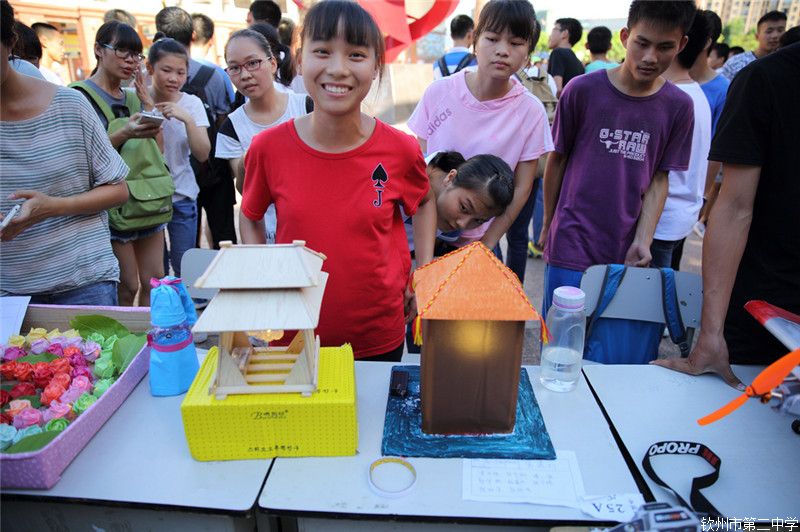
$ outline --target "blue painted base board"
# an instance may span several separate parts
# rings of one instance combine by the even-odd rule
[[[553,460],[557,457],[545,425],[526,370],[521,368],[515,428],[510,434],[472,435],[433,435],[422,432],[422,421],[419,366],[395,366],[392,370],[401,370],[409,373],[408,395],[404,398],[389,395],[386,412],[382,448],[382,455],[390,456],[452,458],[531,459],[542,459]]]

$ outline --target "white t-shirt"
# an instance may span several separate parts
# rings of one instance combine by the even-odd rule
[[[688,171],[669,171],[669,191],[663,211],[655,231],[654,238],[667,241],[675,241],[686,237],[691,231],[701,209],[706,177],[711,139],[711,113],[708,101],[698,82],[675,85],[691,97],[694,105],[694,126]]]
[[[303,80],[302,75],[296,75],[292,81],[290,85],[291,90],[297,93],[308,94]]]
[[[290,92],[286,108],[283,114],[277,120],[270,124],[260,124],[253,121],[245,111],[245,106],[241,106],[228,115],[218,132],[215,156],[220,159],[234,159],[243,157],[250,145],[253,137],[263,131],[276,126],[289,120],[307,114],[306,107],[307,95]]]
[[[176,118],[171,118],[164,121],[163,126],[164,152],[165,159],[173,178],[176,190],[172,198],[174,202],[186,198],[196,200],[199,190],[195,176],[190,164],[190,151],[185,124]],[[197,96],[182,93],[177,105],[186,110],[191,116],[198,127],[209,127],[208,119],[202,102]]]
[[[66,85],[61,77],[54,71],[46,68],[40,65],[39,69],[43,76],[45,80],[51,83],[62,86]]]

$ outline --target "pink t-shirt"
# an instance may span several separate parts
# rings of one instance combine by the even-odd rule
[[[435,81],[428,87],[407,124],[418,137],[427,141],[427,152],[454,150],[459,152],[466,158],[481,154],[492,154],[501,158],[514,170],[520,161],[532,161],[553,150],[553,142],[545,110],[541,102],[523,87],[517,79],[512,77],[513,86],[505,96],[494,100],[478,101],[468,88],[466,82],[466,71],[462,71],[448,77]],[[462,238],[473,240],[480,239],[488,227],[488,223],[475,229],[462,232]]]

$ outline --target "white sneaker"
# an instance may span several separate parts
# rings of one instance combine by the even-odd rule
[[[699,221],[694,224],[693,229],[694,233],[700,238],[704,238],[704,236],[706,229],[706,225]]]

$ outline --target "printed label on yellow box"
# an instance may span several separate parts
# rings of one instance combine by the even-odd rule
[[[184,428],[192,456],[199,461],[267,458],[272,457],[335,456],[355,455],[358,436],[353,354],[350,344],[339,347],[320,349],[318,388],[309,398],[297,393],[228,395],[226,399],[218,400],[209,392],[217,367],[217,348],[210,350],[181,406]]]

